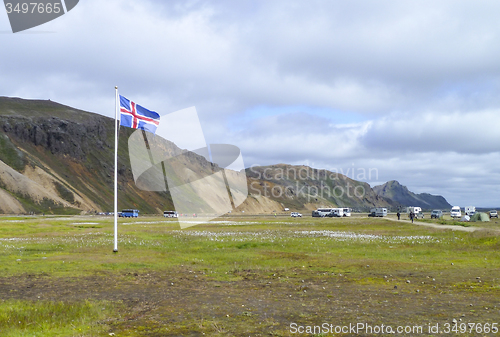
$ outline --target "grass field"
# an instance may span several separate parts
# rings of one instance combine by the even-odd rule
[[[109,217],[8,217],[0,218],[0,336],[9,336],[338,336],[402,335],[438,336],[447,331],[462,336],[492,335],[500,321],[500,222],[486,223],[484,231],[466,232],[415,226],[408,222],[360,217],[336,219],[273,217],[243,217],[221,218],[211,223],[180,230],[177,222],[155,217],[119,220],[119,253],[113,253],[113,219]],[[383,325],[394,330],[394,334],[375,333]],[[355,333],[344,328],[350,325],[363,324]]]

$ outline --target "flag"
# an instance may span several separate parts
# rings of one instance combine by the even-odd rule
[[[160,116],[157,112],[149,110],[139,105],[120,95],[120,125],[136,129],[141,129],[155,134],[157,128],[160,120]]]

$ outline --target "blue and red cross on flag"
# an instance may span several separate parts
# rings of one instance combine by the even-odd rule
[[[160,120],[160,116],[157,112],[149,110],[124,97],[120,95],[120,125],[136,129],[141,129],[155,134],[157,128]]]

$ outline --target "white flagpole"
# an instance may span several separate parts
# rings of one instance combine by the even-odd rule
[[[117,174],[118,170],[117,169],[117,163],[118,141],[118,98],[119,100],[118,93],[118,88],[119,87],[115,86],[115,143],[114,166],[114,251],[115,253],[118,252],[118,248],[117,243],[118,243],[117,236],[117,228],[118,230],[117,222],[118,218],[117,211]]]

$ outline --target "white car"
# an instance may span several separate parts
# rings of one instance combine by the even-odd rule
[[[291,217],[302,217],[302,214],[298,212],[291,212]]]

